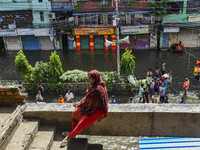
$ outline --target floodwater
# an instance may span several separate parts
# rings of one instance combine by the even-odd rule
[[[133,50],[132,54],[136,57],[135,60],[136,66],[135,71],[135,75],[137,79],[142,79],[146,74],[146,73],[150,67],[154,71],[157,66],[161,68],[162,64],[166,62],[166,67],[167,73],[170,69],[172,72],[173,80],[172,84],[168,86],[167,91],[168,96],[169,94],[169,102],[174,103],[178,102],[183,94],[182,88],[185,78],[187,77],[190,79],[191,83],[188,93],[187,103],[199,103],[200,92],[199,91],[200,83],[192,83],[193,75],[193,71],[196,61],[195,57],[190,56],[186,53],[180,54],[160,51],[154,50]],[[117,71],[117,62],[116,51],[109,51],[99,50],[97,51],[58,51],[63,67],[64,71],[75,69],[81,69],[79,70],[89,71],[93,69],[96,69],[100,71]],[[14,64],[15,56],[17,55],[17,51],[11,51],[4,53],[0,52],[0,80],[19,80],[23,78],[14,71],[15,67]],[[25,54],[30,64],[34,66],[35,62],[38,61],[48,62],[52,51],[24,51]],[[109,97],[114,94],[116,99],[118,103],[127,103],[130,96],[135,97],[135,101],[139,100],[137,99],[137,93],[123,94],[110,93]],[[46,102],[55,102],[57,101],[59,94],[62,94],[65,95],[65,93],[61,93],[57,94],[45,95]],[[196,49],[192,49],[191,54],[196,56],[196,57],[200,58],[200,51]],[[75,93],[75,100],[81,99],[85,94]],[[27,101],[31,101],[35,100],[35,95],[30,95]],[[121,54],[123,54],[124,50],[121,50]]]
[[[182,87],[183,87],[183,83],[186,77],[190,79],[191,83],[190,87],[188,91],[188,99],[185,101],[188,103],[199,103],[200,92],[199,91],[200,83],[192,83],[193,75],[193,71],[196,61],[196,59],[192,57],[185,53],[181,54],[165,52],[153,50],[133,50],[133,54],[136,58],[135,59],[136,66],[135,71],[135,75],[137,79],[142,79],[146,74],[149,68],[155,69],[157,66],[161,68],[162,65],[165,61],[167,72],[172,69],[173,83],[167,87],[167,93],[169,96],[169,103],[178,103],[181,98],[183,94]],[[64,71],[75,69],[81,69],[79,70],[89,71],[93,69],[96,69],[100,71],[117,71],[117,62],[116,51],[101,51],[69,51],[65,52],[61,51],[58,51],[63,67]],[[119,150],[123,149],[128,150],[139,150],[139,137],[113,136],[114,137],[106,136],[96,136],[80,135],[77,137],[85,137],[89,139],[89,143],[103,144],[105,150]],[[14,59],[18,52],[12,51],[13,52],[0,53],[0,80],[20,80],[23,78],[21,76],[14,72]],[[48,62],[52,51],[24,51],[25,54],[30,64],[34,66],[35,62],[38,61]],[[133,95],[134,101],[138,102],[137,93],[124,94],[110,93],[109,97],[114,94],[118,103],[128,103],[128,98]],[[57,102],[58,96],[66,93],[57,93],[59,94],[44,95],[45,102]],[[79,101],[85,94],[75,93],[75,101]],[[35,102],[35,95],[30,94],[26,102]],[[197,57],[200,58],[200,51],[194,49],[190,52]],[[125,51],[121,51],[121,55],[122,53]]]

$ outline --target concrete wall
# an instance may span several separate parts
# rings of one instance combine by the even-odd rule
[[[54,49],[53,42],[51,41],[49,36],[44,36],[40,37],[41,50],[53,50]]]
[[[179,37],[182,42],[183,42],[185,47],[200,47],[200,38],[199,34],[200,28],[192,28],[194,29],[188,28],[190,29],[185,28],[181,28],[180,30]]]
[[[120,104],[114,105],[110,104],[108,117],[99,122],[95,122],[94,124],[84,131],[84,134],[98,135],[125,136],[146,136],[153,137],[151,136],[174,137],[200,137],[200,105],[194,104],[187,104],[183,105],[177,104],[132,104]],[[51,123],[55,124],[62,129],[71,130],[71,112],[75,109],[71,104],[41,103],[38,104],[34,103],[32,104],[28,104],[27,108],[24,114],[24,118],[40,118],[42,123]]]
[[[39,0],[32,0],[32,4],[33,18],[33,25],[37,27],[38,29],[38,25],[41,25],[46,26],[50,25],[50,21],[51,22],[48,17],[48,15],[51,11],[51,2],[47,0],[43,0],[42,2],[39,2]],[[43,12],[44,16],[44,21],[41,21],[40,16],[40,12]]]
[[[6,51],[7,50],[15,50],[20,51],[18,50],[22,49],[19,35],[18,37],[6,37],[4,38],[5,44]]]

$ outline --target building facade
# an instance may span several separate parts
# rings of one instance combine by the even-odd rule
[[[160,43],[161,48],[169,48],[174,44],[179,42],[180,40],[185,46],[186,47],[200,47],[200,22],[199,24],[200,18],[200,1],[182,0],[170,0],[167,4],[167,14],[163,19]]]
[[[47,0],[15,0],[17,1],[9,0],[0,0],[0,38],[2,42],[0,44],[3,47],[7,50],[21,50],[19,49],[28,50],[47,50],[54,49],[54,47],[53,40],[51,40],[50,35],[50,28],[51,30],[50,21],[48,15],[51,11],[51,3]]]
[[[114,43],[110,46],[106,48],[106,39],[110,41],[116,41],[116,35],[115,26],[113,21],[115,16],[115,5],[116,5],[114,1],[111,2],[107,0],[95,0],[91,2],[85,1],[78,1],[73,11],[73,15],[75,19],[75,25],[74,34],[76,41],[76,46],[77,50],[116,50],[116,44]],[[127,49],[125,48],[134,49],[148,49],[156,47],[156,38],[155,33],[152,32],[152,23],[153,25],[152,18],[153,16],[149,10],[149,6],[145,0],[135,1],[137,0],[121,0],[119,3],[119,14],[120,18],[119,22],[120,34],[120,39],[122,39],[129,35],[130,44],[124,43],[120,44],[120,49]]]

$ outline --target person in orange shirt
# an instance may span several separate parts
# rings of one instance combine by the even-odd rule
[[[58,98],[58,103],[64,103],[64,99],[62,95],[61,94],[59,100]]]
[[[177,46],[177,51],[180,52],[184,50],[185,51],[186,50],[182,42],[180,40],[179,43]]]
[[[187,91],[189,87],[190,83],[189,79],[187,78],[186,77],[183,87],[185,96],[187,97]]]

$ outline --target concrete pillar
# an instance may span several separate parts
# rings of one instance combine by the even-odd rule
[[[116,43],[113,43],[111,46],[112,51],[113,50],[116,50]],[[111,41],[116,41],[116,36],[115,35],[111,35]]]
[[[93,51],[94,49],[94,40],[93,35],[88,36],[90,37],[90,50]]]
[[[77,50],[81,50],[80,43],[80,36],[78,36],[80,35],[76,36],[76,41],[77,47],[76,45],[77,49]]]

